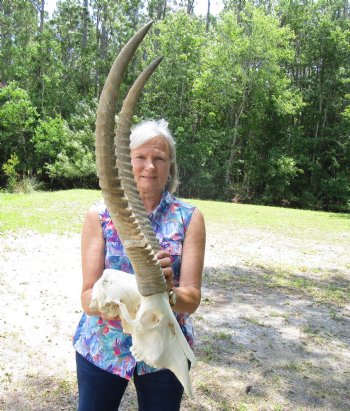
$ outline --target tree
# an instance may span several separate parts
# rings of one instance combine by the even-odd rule
[[[281,8],[284,24],[288,24],[296,33],[295,42],[296,56],[290,67],[291,74],[295,85],[301,90],[305,104],[299,116],[294,119],[294,125],[300,125],[303,131],[293,143],[292,149],[298,158],[299,166],[305,172],[295,180],[294,190],[299,206],[314,208],[333,208],[340,209],[340,203],[346,208],[348,203],[344,200],[347,194],[350,181],[347,172],[348,168],[349,132],[341,112],[349,106],[348,96],[350,89],[349,85],[350,37],[350,22],[345,17],[343,0],[330,3],[319,2],[311,3],[302,8],[294,3],[283,3]],[[335,195],[335,191],[339,191],[339,198]]]
[[[180,187],[180,193],[185,193],[195,180],[196,170],[203,155],[201,151],[204,147],[203,143],[195,132],[197,128],[197,119],[192,107],[193,97],[192,92],[194,83],[200,68],[198,64],[205,39],[205,27],[202,21],[195,17],[187,14],[185,9],[176,13],[168,15],[165,20],[158,22],[145,46],[143,54],[153,59],[155,55],[165,55],[164,59],[146,87],[145,93],[139,105],[138,118],[164,118],[168,121],[176,139],[180,173],[180,179],[184,182]],[[191,150],[187,149],[191,144]],[[143,66],[147,65],[143,61]]]
[[[37,16],[36,11],[32,4],[24,0],[0,0],[0,83],[7,84],[12,81],[16,81],[20,82],[24,79],[28,79],[28,66],[30,66],[31,47],[31,43],[37,31]]]
[[[301,101],[282,68],[282,64],[294,55],[289,43],[293,37],[289,28],[280,28],[277,18],[266,15],[261,9],[248,7],[238,20],[233,12],[226,12],[217,23],[217,30],[208,46],[208,52],[202,59],[203,71],[195,82],[198,104],[202,109],[202,123],[204,127],[218,128],[222,130],[222,141],[217,145],[218,155],[222,168],[216,180],[225,181],[223,197],[229,198],[233,195],[238,195],[242,198],[252,198],[265,188],[261,181],[262,159],[267,160],[269,148],[273,146],[272,142],[267,140],[265,123],[269,121],[272,112],[279,116],[288,115],[300,107]],[[212,116],[207,116],[208,110]]]
[[[0,88],[0,165],[5,164],[15,153],[18,163],[16,169],[19,173],[24,174],[31,173],[33,165],[33,148],[30,139],[35,129],[38,119],[38,114],[36,110],[33,106],[26,91],[18,87],[16,83],[12,82],[8,86]],[[0,174],[0,183],[4,184],[4,176]]]
[[[39,33],[42,33],[44,30],[45,11],[45,0],[26,0],[28,1],[36,8],[39,14]]]

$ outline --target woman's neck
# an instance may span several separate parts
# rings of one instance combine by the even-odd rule
[[[161,193],[154,194],[156,193],[140,193],[141,198],[145,206],[146,212],[149,214],[157,207],[160,202],[162,195],[162,191]]]

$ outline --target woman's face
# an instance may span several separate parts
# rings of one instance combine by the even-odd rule
[[[154,194],[159,195],[166,184],[169,174],[171,161],[170,156],[170,152],[168,143],[164,137],[160,136],[153,138],[140,146],[131,150],[131,163],[133,168],[134,178],[135,181],[140,194]]]

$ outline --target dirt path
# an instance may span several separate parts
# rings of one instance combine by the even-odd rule
[[[350,410],[350,309],[349,305],[350,259],[346,244],[350,238],[329,242],[301,238],[282,238],[254,230],[231,233],[221,227],[209,226],[202,304],[193,317],[197,338],[196,353],[198,364],[191,373],[196,396],[194,401],[184,400],[182,410]],[[76,398],[74,352],[71,345],[71,336],[80,317],[80,243],[78,235],[63,237],[28,233],[21,238],[13,236],[0,237],[0,306],[2,314],[0,324],[0,411],[38,411],[75,410]],[[126,411],[136,410],[134,389],[131,384],[121,410]]]

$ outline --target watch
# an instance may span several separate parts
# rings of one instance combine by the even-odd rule
[[[177,296],[174,290],[175,289],[171,289],[169,293],[169,302],[171,307],[173,307],[176,303]]]

